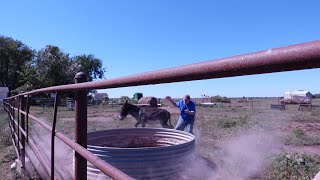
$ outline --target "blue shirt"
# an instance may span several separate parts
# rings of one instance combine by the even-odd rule
[[[193,120],[195,119],[195,115],[186,114],[185,111],[185,110],[194,111],[194,112],[196,111],[195,104],[195,103],[191,101],[187,104],[185,104],[184,100],[181,100],[177,102],[176,105],[178,107],[179,107],[181,114],[182,119],[187,120]]]

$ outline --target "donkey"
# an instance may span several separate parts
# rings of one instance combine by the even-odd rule
[[[171,116],[171,114],[166,110],[155,107],[140,107],[130,104],[126,101],[124,105],[122,106],[121,111],[119,115],[119,119],[122,120],[129,114],[133,116],[138,122],[135,125],[136,128],[140,124],[142,124],[142,127],[145,127],[145,124],[154,124],[158,121],[159,121],[163,128],[168,128],[173,129],[173,127],[170,120]],[[167,124],[169,121],[169,125]]]

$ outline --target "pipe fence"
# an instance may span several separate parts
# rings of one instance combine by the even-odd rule
[[[87,76],[83,73],[78,73],[75,77],[75,84],[49,87],[35,90],[19,94],[8,98],[3,101],[5,111],[9,118],[9,124],[11,131],[11,136],[16,152],[24,168],[25,162],[25,150],[26,144],[30,146],[42,166],[47,174],[52,179],[57,179],[54,170],[54,152],[55,154],[54,142],[55,136],[75,151],[75,160],[74,175],[75,179],[87,179],[87,160],[104,173],[113,179],[133,179],[121,171],[102,160],[87,150],[87,94],[88,90],[97,89],[106,89],[124,87],[178,82],[209,79],[267,73],[318,68],[320,67],[320,40],[316,41],[272,49],[230,57],[177,67],[165,69],[101,81],[90,82],[86,82]],[[71,140],[59,131],[55,130],[59,93],[65,91],[75,91],[75,140]],[[52,93],[56,93],[54,105],[54,120],[51,126],[43,122],[33,115],[29,113],[30,101],[30,96],[40,93]],[[36,122],[51,133],[51,156],[50,165],[46,163],[43,156],[33,140],[29,136],[29,120]]]

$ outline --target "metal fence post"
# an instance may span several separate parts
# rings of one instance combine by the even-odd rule
[[[79,144],[85,148],[87,148],[87,91],[85,90],[75,91],[75,142]],[[81,156],[81,155],[76,152],[75,153],[75,170],[74,174],[75,176],[74,178],[78,180],[86,180],[87,178],[87,160]],[[78,83],[87,82],[87,76],[84,72],[80,72],[75,75],[75,83]]]
[[[25,138],[24,133],[21,132],[21,143],[22,145],[20,158],[22,165],[24,171],[25,168],[25,144],[26,136]],[[25,111],[26,109],[26,97],[22,96],[21,98],[21,102],[20,107],[21,105],[21,111]],[[23,131],[25,132],[25,114],[21,113],[21,126]]]

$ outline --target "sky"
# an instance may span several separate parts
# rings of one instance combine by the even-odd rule
[[[24,43],[34,49],[39,50],[48,45],[54,45],[72,56],[83,54],[92,54],[97,58],[101,59],[106,70],[105,79],[117,78],[124,76],[212,60],[311,41],[318,40],[320,35],[319,11],[320,1],[314,0],[303,1],[293,0],[285,0],[251,1],[247,0],[237,1],[226,0],[222,1],[204,0],[116,0],[78,1],[72,0],[64,1],[60,0],[48,1],[2,1],[0,15],[0,35],[11,37]],[[312,93],[320,93],[320,70],[316,69],[225,78],[143,86],[99,90],[98,92],[106,92],[111,97],[127,96],[132,97],[135,92],[142,92],[144,96],[154,96],[158,98],[162,98],[168,95],[174,97],[181,97],[185,94],[189,94],[193,97],[200,97],[204,94],[210,96],[217,95],[231,97],[275,97],[282,96],[285,91],[308,90]]]

